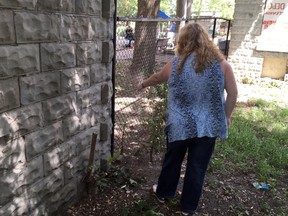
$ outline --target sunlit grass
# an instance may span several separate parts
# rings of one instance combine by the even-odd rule
[[[234,171],[254,173],[260,180],[265,181],[271,179],[276,179],[282,176],[286,173],[287,175],[288,165],[288,108],[278,107],[276,103],[272,102],[267,102],[259,99],[249,101],[245,104],[238,104],[235,113],[234,113],[232,125],[229,131],[229,138],[223,143],[219,142],[216,147],[215,154],[211,164],[211,169],[220,171],[224,173]]]

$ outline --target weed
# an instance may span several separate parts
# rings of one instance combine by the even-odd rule
[[[149,136],[148,138],[150,145],[151,143],[150,152],[150,159],[151,163],[153,160],[153,156],[152,156],[154,151],[161,151],[163,148],[163,144],[167,143],[166,142],[166,136],[164,133],[165,122],[167,106],[167,97],[168,85],[166,84],[161,84],[163,85],[158,85],[154,88],[150,90],[148,97],[150,98],[154,98],[150,103],[150,107],[152,108],[153,112],[148,116],[147,117],[147,128]]]
[[[124,216],[165,216],[161,213],[156,212],[157,209],[158,208],[151,203],[143,200],[138,200],[140,201],[135,202],[132,208],[128,209],[129,208],[124,208],[122,214]]]
[[[242,83],[245,84],[250,84],[251,82],[249,78],[247,77],[243,77],[242,79]]]

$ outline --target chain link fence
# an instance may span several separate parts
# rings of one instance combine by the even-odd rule
[[[186,20],[172,19],[141,19],[117,18],[116,41],[116,54],[115,77],[115,116],[114,139],[114,149],[118,152],[125,153],[125,149],[135,148],[147,144],[149,135],[147,131],[147,120],[153,111],[148,102],[157,98],[152,98],[144,91],[139,92],[136,89],[137,84],[153,73],[159,71],[168,61],[174,57],[175,41],[175,33],[172,32],[173,24],[181,22],[199,22],[204,26],[211,37],[225,55],[228,55],[229,43],[229,36],[231,21],[220,18],[206,18]]]

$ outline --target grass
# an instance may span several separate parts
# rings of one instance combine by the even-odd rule
[[[273,180],[273,182],[284,175],[288,168],[288,126],[288,108],[278,107],[275,102],[267,102],[261,99],[248,101],[246,104],[238,104],[238,105],[234,114],[232,125],[229,131],[229,137],[225,142],[220,143],[216,146],[215,155],[212,161],[212,170],[217,170],[223,173],[237,170],[241,172],[255,173],[260,181],[266,181]]]

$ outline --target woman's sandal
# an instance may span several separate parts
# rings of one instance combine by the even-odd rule
[[[157,198],[158,202],[162,204],[166,202],[164,201],[167,199],[159,197],[156,192],[157,188],[157,184],[154,184],[152,187],[152,191],[155,197]]]

